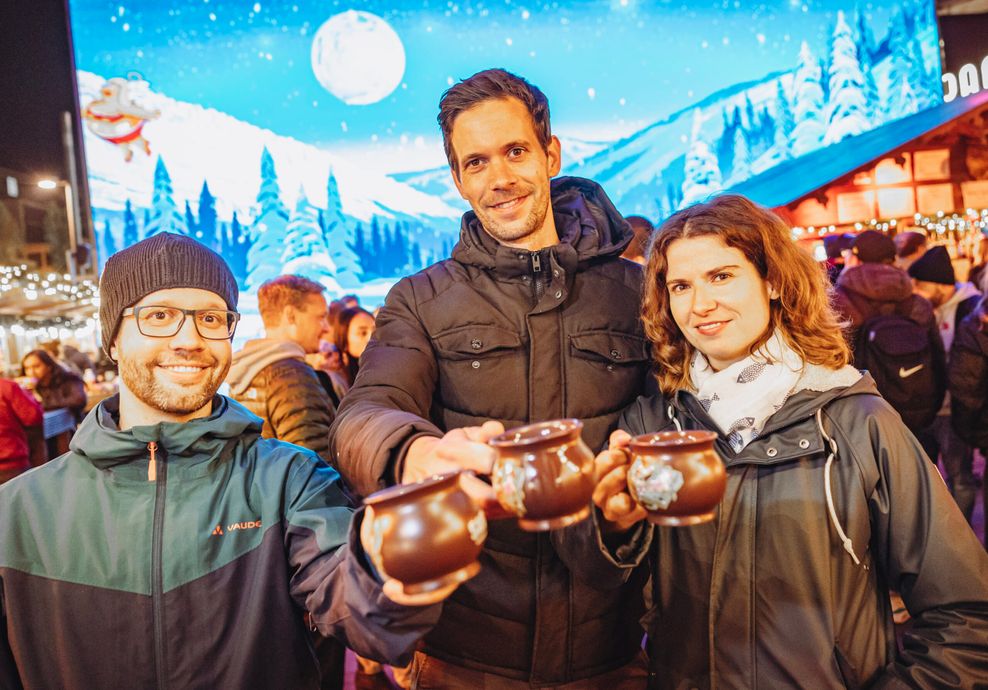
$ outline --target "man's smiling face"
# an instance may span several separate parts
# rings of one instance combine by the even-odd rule
[[[124,317],[112,350],[118,362],[122,384],[122,402],[140,406],[145,417],[157,418],[161,421],[181,421],[208,414],[211,401],[229,370],[232,353],[230,340],[212,340],[203,338],[197,330],[193,318],[189,315],[178,332],[172,337],[151,337],[142,335],[133,316]],[[188,309],[229,309],[223,299],[213,292],[195,288],[175,288],[153,292],[136,303],[135,307],[150,305]]]
[[[546,150],[540,144],[531,115],[520,100],[511,97],[483,101],[458,115],[454,121],[450,139],[456,162],[453,178],[459,192],[470,204],[487,233],[505,245],[536,249],[555,243],[555,226],[552,222],[550,204],[550,179],[560,170],[560,149],[558,140],[553,136]]]

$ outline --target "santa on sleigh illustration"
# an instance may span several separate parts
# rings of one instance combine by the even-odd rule
[[[142,132],[143,128],[147,122],[160,116],[160,111],[147,109],[139,105],[134,98],[134,92],[139,86],[147,83],[135,78],[125,79],[118,76],[106,81],[100,89],[100,95],[85,106],[82,112],[82,116],[89,130],[101,138],[120,147],[127,162],[132,161],[134,149],[141,150],[150,156],[150,147]]]

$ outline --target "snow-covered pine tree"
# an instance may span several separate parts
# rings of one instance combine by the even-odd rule
[[[682,187],[682,197],[680,207],[684,207],[705,199],[713,193],[721,189],[721,176],[717,158],[711,151],[707,143],[701,139],[702,113],[698,107],[694,112],[690,150],[686,154],[684,165],[684,174],[685,178]],[[741,130],[740,124],[735,131]]]
[[[124,216],[124,224],[122,238],[123,249],[139,242],[139,230],[131,201],[128,198],[125,203]]]
[[[101,243],[99,259],[100,271],[109,257],[116,253],[118,249],[115,238],[112,231],[111,225],[109,220],[105,221],[101,235]]]
[[[185,222],[189,235],[201,241],[201,234],[198,229],[198,223],[196,218],[191,209],[189,201],[186,199],[184,209]]]
[[[791,148],[794,158],[821,147],[825,129],[823,121],[823,92],[821,88],[821,76],[819,64],[805,40],[801,46],[798,65],[794,76],[793,91],[794,126],[792,134]]]
[[[891,55],[887,91],[882,100],[885,107],[885,120],[892,120],[917,112],[924,107],[925,99],[924,95],[925,87],[923,83],[925,76],[921,65],[916,64],[915,55],[912,45],[913,37],[908,27],[914,24],[913,20],[901,6],[893,10],[888,37],[888,44]]]
[[[829,77],[829,85],[830,101],[828,105],[828,123],[824,141],[825,146],[870,130],[871,124],[868,115],[868,104],[865,92],[865,83],[851,29],[847,23],[843,11],[838,12],[832,43],[831,70]]]
[[[300,275],[320,283],[334,294],[341,294],[340,286],[335,277],[336,269],[326,247],[322,231],[317,222],[316,210],[307,199],[304,190],[300,187],[296,205],[286,230],[284,261],[282,273]]]
[[[215,204],[216,199],[211,193],[205,180],[204,181],[199,195],[197,228],[200,241],[215,251],[222,253],[226,244],[218,231]]]
[[[351,248],[350,233],[346,219],[342,211],[342,203],[336,179],[331,170],[327,182],[327,206],[323,216],[323,229],[325,242],[331,259],[336,267],[336,280],[342,287],[349,288],[358,286],[361,282],[361,264],[357,253]]]
[[[748,136],[744,127],[738,127],[735,131],[734,154],[728,183],[733,184],[740,183],[752,176],[752,157],[750,151],[750,146],[748,140]]]
[[[248,228],[239,222],[238,215],[235,210],[231,221],[229,234],[230,240],[230,248],[228,253],[225,257],[238,284],[243,289],[247,289],[248,269],[248,257],[250,246],[250,237]]]
[[[189,232],[185,219],[174,201],[172,183],[163,158],[159,156],[156,163],[150,215],[144,229],[144,236],[149,237],[164,232],[169,232],[188,236]]]
[[[288,213],[280,198],[280,193],[274,161],[268,149],[264,147],[261,157],[261,183],[257,198],[258,211],[250,230],[250,244],[247,257],[247,288],[255,291],[262,283],[283,273],[282,267],[285,250],[285,236],[288,223]]]
[[[792,109],[781,78],[777,80],[775,129],[774,136],[774,144],[778,160],[789,160],[792,156],[791,147],[791,141],[794,125]]]

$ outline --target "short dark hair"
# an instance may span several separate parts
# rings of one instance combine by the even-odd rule
[[[320,295],[325,291],[325,287],[321,284],[301,276],[287,274],[268,280],[261,285],[257,292],[258,308],[265,327],[277,326],[281,319],[282,312],[286,306],[291,306],[297,309],[302,309],[306,299],[309,295]]]
[[[451,136],[455,119],[463,112],[487,100],[515,98],[525,106],[532,118],[534,129],[543,150],[547,150],[551,139],[551,133],[549,107],[546,96],[540,89],[524,79],[503,69],[498,68],[481,71],[449,88],[440,99],[440,111],[437,119],[441,129],[444,148],[450,167],[458,177],[458,167],[452,145]]]

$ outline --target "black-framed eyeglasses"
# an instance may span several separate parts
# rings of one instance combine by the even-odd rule
[[[149,337],[171,337],[176,335],[182,328],[188,316],[192,316],[197,332],[202,338],[210,340],[231,340],[241,315],[234,311],[215,309],[185,309],[169,306],[145,305],[126,309],[122,313],[123,317],[134,316],[140,334]]]

